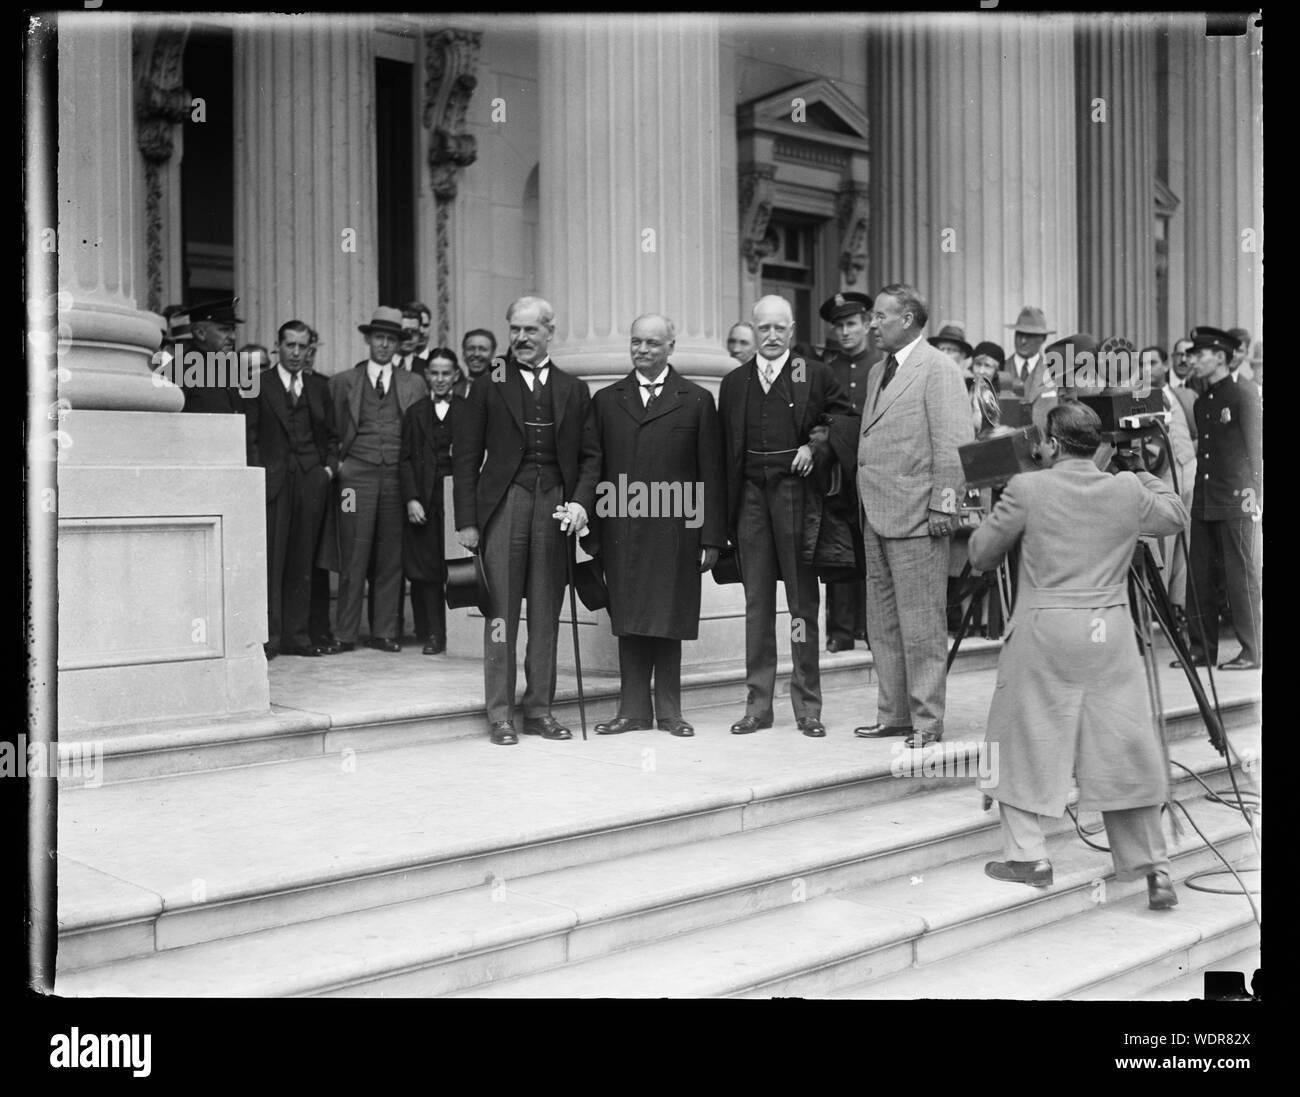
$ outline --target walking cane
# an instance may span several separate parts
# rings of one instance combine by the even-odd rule
[[[574,546],[566,545],[566,555],[568,575],[569,596],[579,708],[583,740],[587,741],[587,725],[585,713],[585,701],[580,654],[578,627],[576,615],[576,593],[575,572],[576,534],[573,534]]]

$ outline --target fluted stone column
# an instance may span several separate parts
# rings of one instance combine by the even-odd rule
[[[1081,24],[1076,41],[1077,142],[1078,146],[1080,328],[1101,337],[1123,335],[1140,347],[1156,340],[1155,178],[1157,167],[1156,122],[1156,20],[1130,17],[1122,21],[1098,20]]]
[[[1262,207],[1262,55],[1257,29],[1247,35],[1206,37],[1203,19],[1181,25],[1171,39],[1171,48],[1180,48],[1185,58],[1186,130],[1186,313],[1189,325],[1246,326],[1256,338],[1262,335],[1263,212]]]
[[[723,180],[719,144],[719,39],[716,19],[710,16],[587,16],[547,21],[540,34],[540,92],[543,135],[540,180],[541,232],[540,289],[557,310],[556,361],[590,379],[617,377],[629,370],[628,342],[631,322],[640,312],[662,312],[677,326],[675,366],[686,374],[719,377],[734,365],[722,346],[725,336],[721,310],[724,264],[721,225]]]
[[[236,23],[234,49],[235,288],[245,322],[238,339],[271,344],[280,323],[295,317],[317,328],[324,345],[317,363],[323,374],[352,367],[366,352],[356,326],[368,320],[377,304],[377,219],[375,189],[374,63],[370,20],[330,19],[304,31],[298,20],[258,17]]]
[[[149,360],[161,341],[162,318],[137,307],[147,288],[137,284],[137,256],[142,227],[136,222],[136,191],[142,184],[135,144],[131,30],[126,20],[68,13],[59,18],[58,33],[59,128],[58,173],[58,249],[60,290],[69,295],[59,313],[63,338],[71,343],[61,362],[68,370],[58,389],[75,409],[178,411],[183,405],[182,393],[171,386],[155,386]]]
[[[131,23],[123,17],[60,15],[58,27],[59,117],[58,122],[59,286],[66,296],[59,320],[71,342],[59,391],[72,404],[62,420],[63,443],[58,454],[58,704],[61,741],[107,738],[159,722],[267,711],[265,529],[264,472],[246,467],[244,420],[240,415],[182,415],[183,393],[169,384],[156,385],[149,358],[160,342],[162,318],[135,307],[146,288],[145,233],[136,213],[146,206],[134,111]]]
[[[908,16],[884,23],[869,34],[874,245],[870,263],[872,292],[889,281],[913,281],[931,301],[931,330],[950,320],[963,320],[969,337],[1010,343],[1008,324],[1025,303],[1043,306],[1051,327],[1071,331],[1077,315],[1075,138],[1072,23],[1068,18],[1032,19],[988,15],[955,22]]]

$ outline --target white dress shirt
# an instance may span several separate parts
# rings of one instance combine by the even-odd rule
[[[296,384],[298,397],[302,395],[302,376],[301,371],[295,374],[290,372],[281,364],[277,362],[276,369],[287,394],[292,400]]]
[[[652,385],[658,387],[661,391],[655,395],[662,394],[662,389],[669,367],[666,365],[656,378],[650,381],[643,380],[641,374],[637,372],[638,383],[641,387],[639,389],[644,407],[649,404],[650,396],[655,390],[644,386]]]
[[[372,359],[367,361],[367,376],[372,387],[376,385],[378,379],[382,374],[384,381],[384,389],[386,393],[392,390],[392,362],[382,366]]]
[[[548,380],[550,363],[548,355],[539,366],[531,368],[520,367],[520,373],[531,392],[534,388],[534,378],[540,378],[541,384],[545,385]]]
[[[765,375],[765,370],[769,373],[773,383],[780,374],[785,364],[789,361],[791,353],[788,348],[777,360],[768,360],[759,355],[756,362],[759,380],[765,394],[770,391],[770,384]]]

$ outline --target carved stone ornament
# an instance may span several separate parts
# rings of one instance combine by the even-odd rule
[[[855,286],[866,271],[869,216],[869,193],[866,187],[847,183],[837,196],[836,203],[838,224],[840,232],[840,253],[839,268],[846,285]]]
[[[761,164],[745,168],[739,176],[740,247],[750,275],[758,275],[763,259],[774,252],[774,245],[767,238],[767,229],[773,206],[775,166],[768,164]]]
[[[426,34],[426,88],[423,124],[432,134],[428,157],[433,192],[440,202],[452,201],[456,194],[459,174],[463,168],[475,162],[477,156],[476,137],[464,131],[468,106],[478,81],[474,73],[481,43],[481,33],[455,29],[444,29]]]
[[[155,313],[161,310],[163,296],[163,221],[166,204],[164,192],[164,170],[173,155],[175,128],[189,116],[191,100],[183,85],[183,53],[190,26],[185,22],[138,26],[133,37],[133,63],[135,78],[135,107],[138,146],[145,161],[145,202],[147,307]]]

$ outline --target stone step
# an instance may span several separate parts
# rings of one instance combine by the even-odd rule
[[[156,938],[169,951],[76,973],[76,957],[95,957],[95,933],[90,930],[63,940],[59,993],[180,993],[284,994],[328,990],[348,994],[433,994],[619,949],[903,873],[923,872],[943,861],[996,847],[995,819],[979,809],[978,796],[970,788],[926,793],[923,801],[877,805],[611,859],[514,877],[501,873],[482,886],[371,910],[342,914],[186,948],[165,915],[157,919]],[[1180,744],[1173,752],[1193,768],[1213,774],[1219,762],[1207,745]],[[265,896],[268,911],[285,915],[286,903]],[[226,930],[249,926],[248,915],[234,925],[226,911]],[[206,929],[215,939],[223,924],[214,916]],[[347,941],[379,941],[361,952]]]
[[[1179,886],[1179,906],[1169,911],[1150,911],[1143,881],[1137,881],[1137,893],[931,966],[913,969],[844,990],[837,997],[880,1000],[973,998],[980,999],[1011,999],[1128,1000],[1160,984],[1258,943],[1260,933],[1249,905],[1242,896],[1210,895]]]
[[[272,698],[276,703],[268,714],[165,725],[141,725],[73,734],[60,744],[61,786],[74,789],[88,782],[108,783],[211,770],[486,737],[480,660],[421,657],[417,649],[392,656],[368,650],[322,660],[281,658],[273,662]],[[744,711],[744,665],[735,664],[692,670],[688,664],[683,671],[683,710],[692,721],[725,708],[733,720]],[[823,690],[826,694],[869,693],[851,723],[874,722],[875,671],[869,651],[822,653]],[[1164,669],[1162,676],[1170,740],[1202,732],[1201,722],[1181,673]],[[1221,682],[1224,724],[1229,728],[1258,721],[1258,673],[1249,673]],[[974,639],[964,642],[952,669],[954,684],[973,674],[991,692],[1000,642]],[[618,681],[607,676],[588,676],[585,703],[589,736],[598,722],[617,714]],[[558,680],[554,714],[580,737],[576,683],[562,674]],[[775,706],[779,720],[788,712],[789,662],[779,665]],[[285,672],[276,670],[283,661],[297,664]]]
[[[1208,972],[1236,972],[1241,974],[1246,993],[1251,993],[1256,972],[1261,968],[1261,948],[1256,944],[1232,955],[1219,957],[1211,962],[1134,996],[1133,1001],[1205,1001],[1205,977]]]
[[[1108,856],[1090,851],[1062,833],[1051,839],[1051,850],[1067,870],[1046,891],[996,883],[982,875],[983,854],[857,891],[836,892],[634,948],[550,970],[464,989],[456,997],[820,997],[910,968],[930,933],[966,922],[986,934],[993,924],[1000,938],[1020,940],[1027,915],[1050,922],[1074,914],[1082,905],[1094,906],[1098,880],[1105,882],[1112,902],[1133,888],[1112,881]],[[1229,853],[1250,840],[1242,820],[1211,816],[1205,805],[1191,807],[1212,839]],[[1185,840],[1173,850],[1176,875],[1204,867],[1204,852]],[[933,897],[933,901],[898,902],[898,895],[906,890]],[[400,994],[411,984],[384,980]],[[935,968],[942,969],[967,958],[961,955]],[[951,935],[942,948],[954,947]]]

